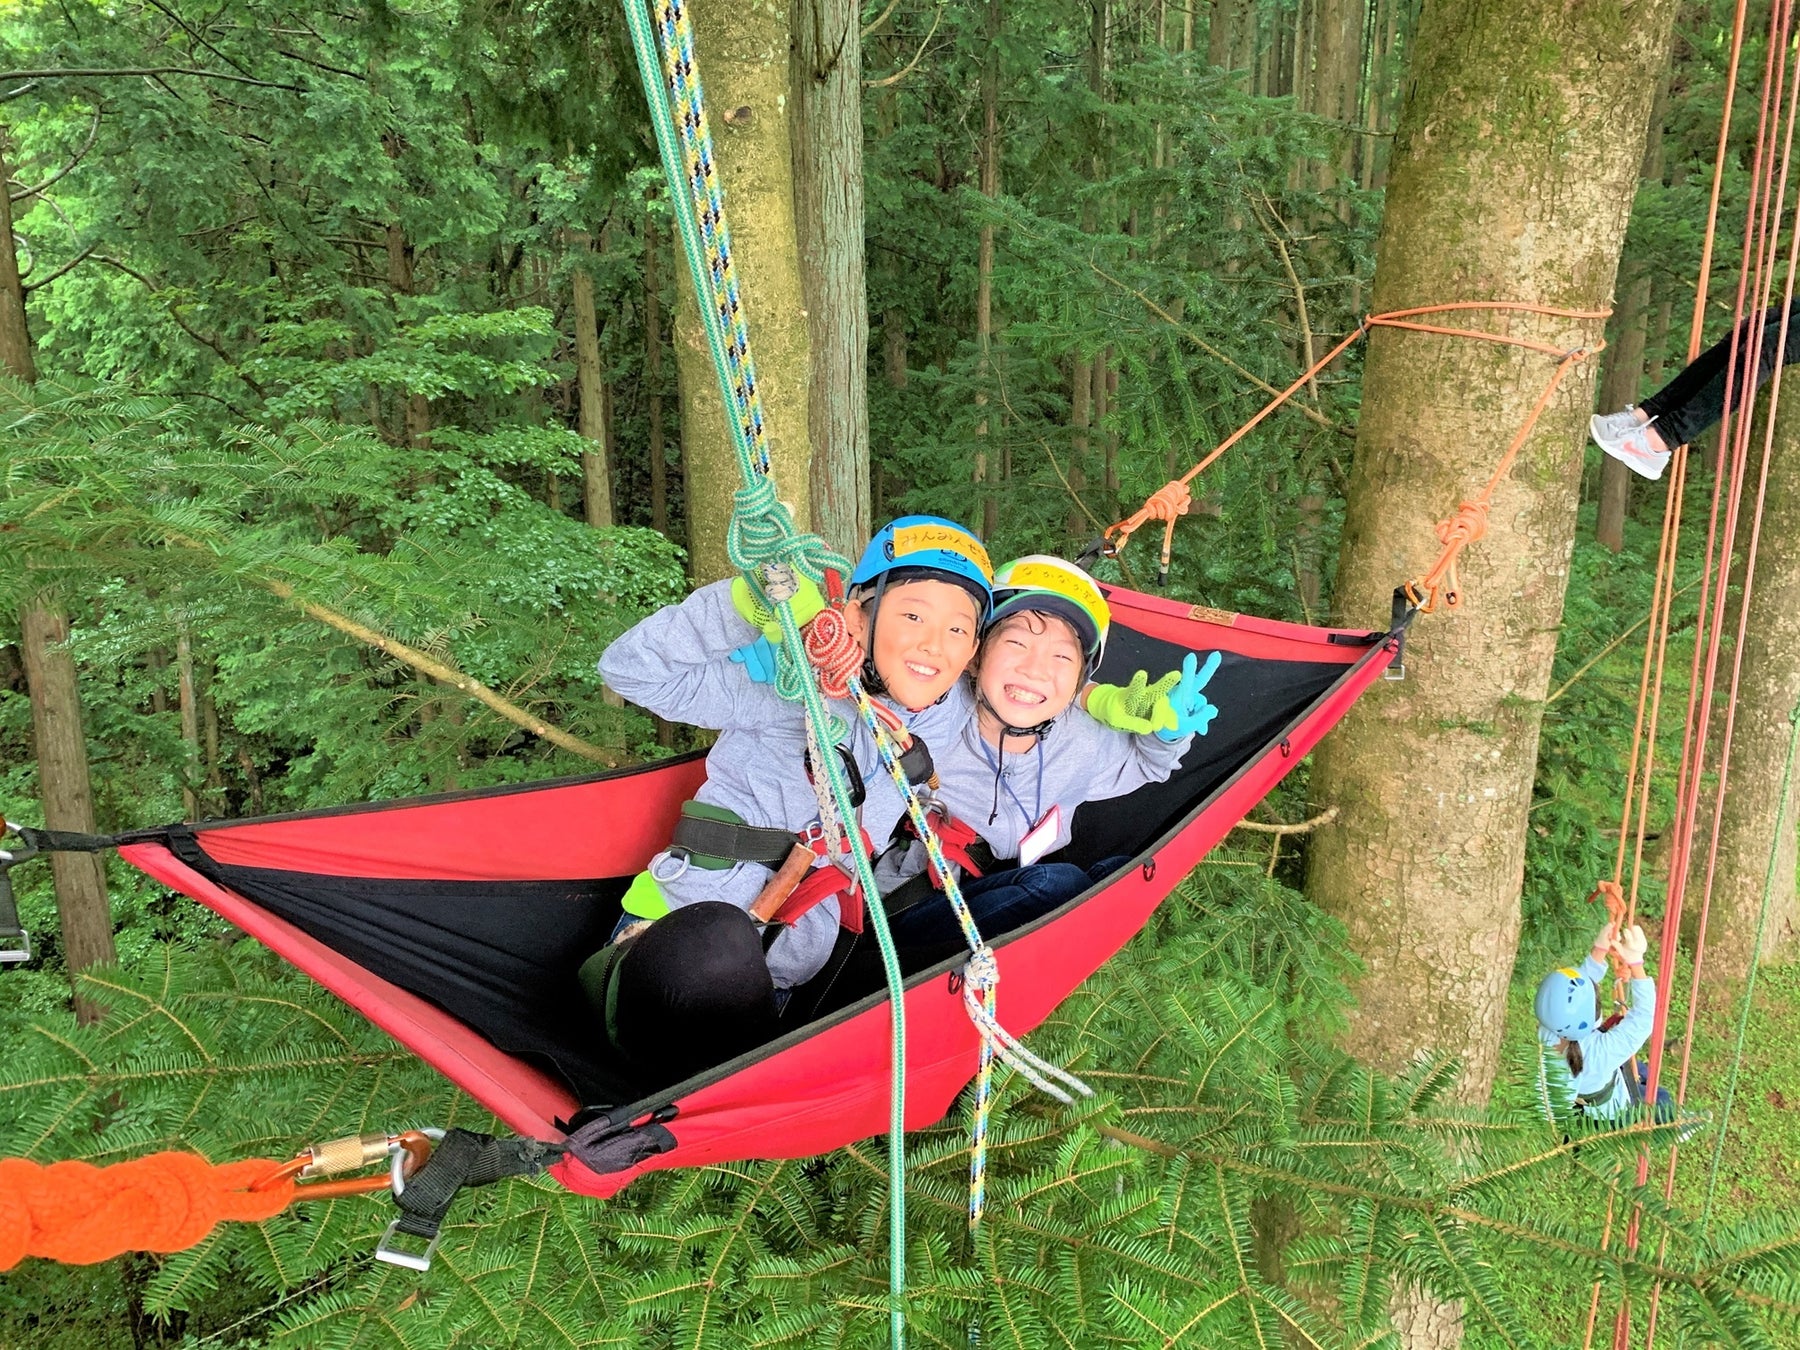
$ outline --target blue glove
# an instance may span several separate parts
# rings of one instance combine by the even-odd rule
[[[777,650],[766,636],[733,650],[730,654],[730,661],[743,665],[748,678],[755,683],[774,685],[777,678]]]
[[[1155,734],[1166,742],[1178,741],[1190,735],[1205,735],[1218,710],[1201,692],[1218,669],[1222,658],[1220,652],[1214,651],[1208,657],[1204,667],[1200,669],[1197,655],[1190,651],[1184,659],[1180,678],[1166,698],[1175,715],[1175,726],[1158,728]]]

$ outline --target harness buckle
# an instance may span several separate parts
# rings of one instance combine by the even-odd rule
[[[671,884],[685,875],[691,866],[691,855],[686,848],[676,845],[669,848],[660,862],[655,862],[647,869],[651,877],[660,884],[665,885]],[[667,865],[671,860],[677,865],[665,876],[659,868]]]
[[[387,1227],[374,1252],[374,1259],[395,1266],[421,1273],[428,1272],[441,1238],[441,1234],[432,1236],[421,1251],[406,1250],[399,1241],[402,1219],[394,1219]]]

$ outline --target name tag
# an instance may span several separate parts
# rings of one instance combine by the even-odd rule
[[[1060,807],[1054,803],[1049,811],[1021,839],[1019,862],[1021,866],[1031,866],[1048,853],[1061,834]]]

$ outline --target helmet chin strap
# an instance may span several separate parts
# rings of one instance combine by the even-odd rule
[[[1023,739],[1027,738],[1047,736],[1055,724],[1055,718],[1050,718],[1028,727],[1022,727],[1009,723],[1005,718],[977,686],[976,699],[978,707],[990,713],[999,724],[1003,750],[1006,738]]]
[[[873,652],[877,611],[887,585],[887,574],[884,570],[876,579],[874,593],[864,602],[864,612],[866,624],[862,670],[862,682],[866,691],[873,695],[884,695],[888,693],[888,688],[875,663]]]

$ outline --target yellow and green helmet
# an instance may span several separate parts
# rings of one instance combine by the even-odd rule
[[[1053,615],[1071,624],[1080,638],[1090,673],[1100,664],[1110,626],[1110,608],[1099,587],[1089,575],[1073,563],[1050,555],[1029,555],[1006,563],[994,575],[994,608],[984,631],[989,631],[1005,617],[1025,611]]]

